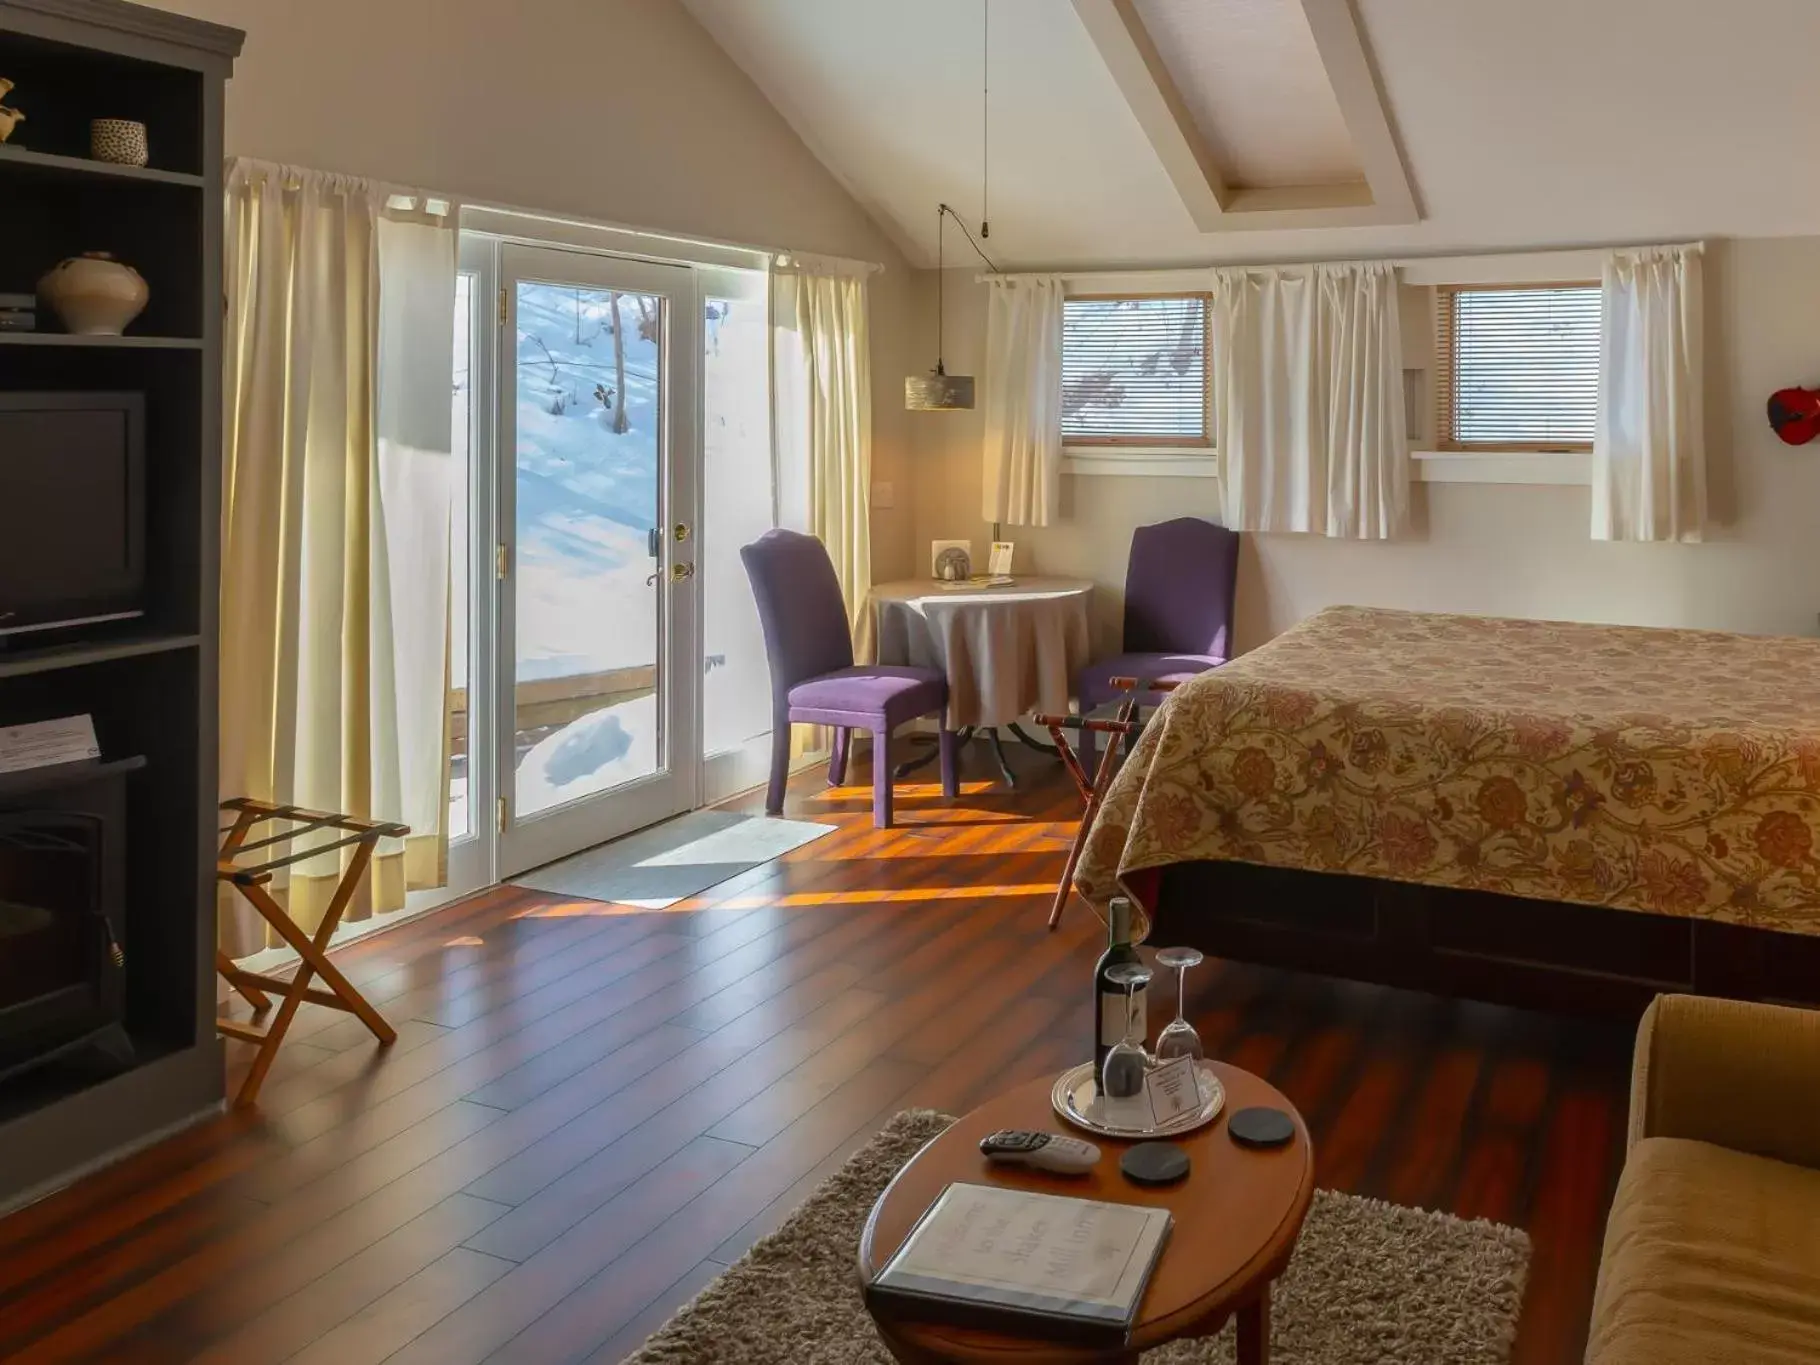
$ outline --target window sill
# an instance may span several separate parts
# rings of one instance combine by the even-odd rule
[[[1217,478],[1218,460],[1216,454],[1208,449],[1185,450],[1169,447],[1122,446],[1118,447],[1064,447],[1062,473],[1083,476],[1178,477]]]
[[[1589,486],[1591,481],[1591,454],[1583,452],[1552,453],[1507,451],[1461,452],[1417,451],[1411,451],[1412,482],[1557,486]],[[1115,449],[1091,447],[1065,447],[1062,472],[1070,475],[1094,477],[1163,477],[1218,478],[1218,458],[1213,452],[1166,448],[1122,447]]]
[[[1412,482],[1587,486],[1591,483],[1591,454],[1583,452],[1550,453],[1532,452],[1449,452],[1411,451]]]

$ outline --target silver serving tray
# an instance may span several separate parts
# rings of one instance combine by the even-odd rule
[[[1052,1105],[1057,1115],[1077,1127],[1100,1136],[1141,1140],[1179,1135],[1196,1130],[1213,1121],[1223,1109],[1226,1097],[1223,1085],[1216,1073],[1204,1062],[1197,1065],[1197,1076],[1202,1103],[1199,1109],[1187,1112],[1160,1126],[1146,1123],[1140,1126],[1102,1118],[1094,1065],[1090,1061],[1066,1071],[1057,1080],[1052,1090]]]

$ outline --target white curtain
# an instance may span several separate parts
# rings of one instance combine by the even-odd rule
[[[1594,445],[1591,534],[1597,540],[1642,541],[1699,541],[1706,522],[1706,482],[1704,442],[1701,248],[1697,245],[1609,252],[1602,271],[1600,398]]]
[[[407,890],[442,884],[446,854],[448,589],[455,216],[370,181],[237,160],[227,176],[220,781],[223,793],[407,822],[413,835],[384,845],[347,920],[402,906]],[[272,888],[305,930],[315,927],[344,865],[338,853],[295,865]],[[220,944],[233,957],[273,946],[250,908],[224,897]]]
[[[1058,275],[991,278],[985,367],[983,520],[1017,525],[1046,526],[1058,516],[1062,454],[1062,381],[1064,281]]]
[[[1396,273],[1388,263],[1365,263],[1267,269],[1232,268],[1215,271],[1213,346],[1215,426],[1225,521],[1233,529],[1258,532],[1303,532],[1358,539],[1388,539],[1399,535],[1407,525],[1409,473]]]
[[[780,525],[818,536],[827,548],[843,592],[852,626],[856,626],[871,587],[870,526],[871,391],[866,277],[857,271],[817,269],[797,258],[795,265],[773,267],[773,418]]]

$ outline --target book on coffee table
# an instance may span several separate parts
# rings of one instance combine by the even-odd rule
[[[874,1316],[948,1323],[994,1331],[1119,1345],[1125,1342],[1173,1221],[1167,1210],[958,1182],[948,1185],[864,1291]]]

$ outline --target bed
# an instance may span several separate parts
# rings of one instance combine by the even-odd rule
[[[1140,903],[1139,924],[1226,956],[1517,1003],[1630,1011],[1661,989],[1811,1001],[1820,993],[1820,640],[1333,607],[1173,694],[1157,712],[1111,789],[1084,849],[1075,884],[1097,906],[1124,887]]]

